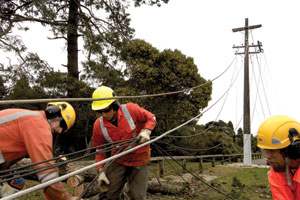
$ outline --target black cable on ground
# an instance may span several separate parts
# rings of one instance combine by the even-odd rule
[[[185,167],[180,163],[164,150],[159,146],[157,145],[155,146],[165,153],[170,157],[171,157],[173,161],[174,161],[179,165],[193,176],[203,183],[204,184],[212,189],[226,197],[226,199],[228,199],[235,200],[229,196],[216,188],[207,183],[199,177]]]
[[[162,152],[159,147],[160,146],[154,143],[153,144],[155,148],[156,146],[156,148],[164,158],[167,158],[166,157]],[[165,159],[168,163],[171,167],[171,169],[172,167],[175,172],[177,171],[177,170],[168,159]],[[183,176],[179,175],[182,180],[186,182],[188,181],[184,179]]]

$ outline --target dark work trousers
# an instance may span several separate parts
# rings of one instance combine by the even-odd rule
[[[146,200],[146,196],[148,183],[148,176],[149,174],[148,169],[148,165],[140,166],[130,166],[132,167],[122,165],[114,161],[106,170],[105,172],[110,182],[108,186],[109,190],[105,193],[99,194],[99,200],[117,200],[121,199],[121,193],[124,186],[127,181],[129,189],[130,200]]]

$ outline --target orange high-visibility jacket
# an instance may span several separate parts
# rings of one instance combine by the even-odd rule
[[[136,104],[132,103],[128,103],[120,106],[126,106],[135,125],[135,129],[132,131],[130,126],[121,107],[117,112],[117,127],[115,126],[104,118],[100,117],[96,120],[94,124],[93,135],[93,147],[109,143],[104,135],[100,126],[100,119],[102,118],[103,122],[103,126],[105,127],[110,138],[113,142],[120,141],[136,137],[140,133],[141,129],[146,128],[150,130],[153,130],[156,124],[155,115],[143,108]],[[150,145],[147,145],[123,156],[117,159],[116,158],[116,162],[126,166],[139,166],[146,165],[150,160]],[[97,162],[102,161],[106,157],[105,153],[101,153],[96,155],[95,161]],[[114,155],[117,150],[113,150],[111,155]],[[105,165],[101,165],[96,168],[100,169]],[[101,147],[96,150],[100,150],[103,148]]]
[[[0,148],[2,156],[5,161],[5,165],[19,160],[28,155],[33,163],[51,159],[53,158],[52,149],[52,132],[44,111],[34,111],[23,109],[6,109],[0,111]],[[66,200],[71,198],[61,182],[59,182],[45,188],[45,192],[48,196],[48,199],[57,200]],[[54,178],[58,177],[57,168],[52,168],[45,171],[37,173],[40,182],[45,182]],[[45,166],[52,164],[54,164],[54,160],[33,166],[35,168]]]
[[[288,186],[288,185],[286,177],[285,172],[275,172],[272,167],[268,174],[269,183],[271,188],[273,200],[296,200],[300,199],[300,169],[296,170],[298,171],[293,171],[293,173],[290,172],[290,174],[291,186]],[[294,174],[294,175],[291,174],[295,173]]]

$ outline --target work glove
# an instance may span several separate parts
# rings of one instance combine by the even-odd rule
[[[140,139],[139,142],[141,144],[146,142],[150,140],[151,131],[149,129],[143,128],[145,129],[142,129],[140,133],[140,134],[136,137]]]
[[[99,189],[101,193],[107,192],[109,189],[107,185],[111,184],[110,183],[110,182],[107,177],[105,173],[106,172],[101,172],[101,173],[97,180]]]

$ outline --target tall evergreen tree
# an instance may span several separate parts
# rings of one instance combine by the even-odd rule
[[[132,2],[136,7],[145,4],[156,5],[160,6],[162,2],[167,3],[169,0],[116,0],[112,1],[108,0],[67,0],[63,1],[57,0],[4,0],[0,2],[0,49],[8,51],[14,51],[21,58],[22,62],[26,62],[21,54],[27,51],[21,40],[14,34],[14,30],[18,29],[22,31],[28,31],[30,27],[27,22],[37,23],[50,29],[54,36],[50,39],[63,39],[66,41],[67,57],[67,76],[69,80],[67,82],[68,97],[76,97],[80,96],[77,81],[79,80],[80,74],[78,67],[78,38],[82,37],[84,41],[84,45],[88,61],[94,59],[104,67],[114,67],[118,59],[119,49],[125,41],[132,38],[134,31],[130,26],[130,17],[127,10]],[[85,67],[89,68],[88,63]]]

